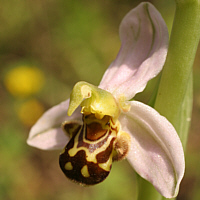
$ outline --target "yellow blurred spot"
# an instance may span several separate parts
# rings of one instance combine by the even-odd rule
[[[5,85],[7,89],[12,95],[20,97],[26,97],[33,94],[37,93],[42,87],[44,83],[44,76],[42,72],[38,68],[34,67],[22,66],[20,66],[13,69],[8,72],[5,78]]]
[[[36,100],[34,99],[32,100],[30,100],[22,104],[18,109],[18,115],[20,119],[23,123],[24,124],[28,126],[32,126],[38,119],[43,113],[44,112],[44,108],[42,104]]]

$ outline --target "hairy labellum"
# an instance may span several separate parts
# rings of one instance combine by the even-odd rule
[[[128,151],[128,140],[125,146],[127,149],[117,151],[119,148],[123,149],[121,143],[117,142],[117,138],[119,131],[120,125],[118,121],[114,122],[112,118],[108,116],[104,116],[102,119],[98,119],[92,114],[89,115],[83,116],[83,125],[64,123],[63,128],[67,133],[71,132],[72,136],[69,142],[66,146],[63,153],[60,156],[59,160],[60,166],[65,175],[70,179],[83,185],[91,185],[96,184],[103,181],[108,175],[111,169],[113,157],[115,161],[116,160],[122,159]]]

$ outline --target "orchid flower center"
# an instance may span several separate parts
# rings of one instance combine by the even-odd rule
[[[112,94],[106,91],[85,82],[80,82],[75,85],[70,97],[70,103],[68,113],[70,116],[80,104],[82,108],[81,112],[82,114],[82,125],[75,121],[73,122],[63,122],[63,130],[72,137],[71,138],[60,157],[59,162],[62,170],[68,178],[83,185],[91,185],[96,184],[104,180],[108,175],[111,169],[112,161],[123,159],[126,156],[129,149],[130,139],[127,133],[121,131],[121,127],[118,118],[120,113],[120,109],[115,99]]]

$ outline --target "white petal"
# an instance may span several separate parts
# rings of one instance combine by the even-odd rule
[[[40,149],[49,150],[62,149],[67,143],[69,139],[69,138],[64,132],[61,127],[62,122],[76,119],[77,120],[81,120],[81,116],[79,108],[74,112],[72,116],[67,116],[67,112],[69,104],[69,99],[53,107],[44,113],[42,116],[31,129],[28,137],[27,142],[29,145]]]
[[[143,91],[148,81],[157,75],[161,71],[164,64],[167,52],[168,38],[168,32],[167,27],[161,15],[152,4],[148,3],[141,3],[139,6],[132,10],[126,15],[121,23],[120,28],[120,37],[122,45],[117,57],[110,66],[105,73],[99,86],[99,87],[108,91],[112,93],[116,97],[123,95],[128,100],[134,97],[136,93]]]
[[[137,173],[145,179],[152,183],[157,190],[164,196],[167,198],[171,198],[177,195],[179,188],[180,183],[183,177],[185,169],[185,165],[184,154],[181,142],[174,128],[170,122],[166,118],[162,116],[154,109],[142,103],[135,101],[131,101],[131,110],[126,113],[122,113],[119,119],[122,127],[122,130],[130,134],[131,138],[131,146],[130,151],[127,158]]]

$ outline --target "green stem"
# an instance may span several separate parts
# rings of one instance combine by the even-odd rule
[[[175,17],[170,39],[169,48],[167,57],[166,62],[162,74],[161,81],[159,87],[158,93],[155,104],[155,109],[159,111],[163,115],[172,123],[177,130],[179,130],[179,117],[187,87],[193,64],[200,36],[200,5],[199,1],[193,1],[191,4],[188,0],[187,3],[177,3]]]
[[[200,0],[176,0],[176,11],[172,30],[170,40],[169,46],[168,53],[165,65],[163,69],[159,87],[155,103],[154,108],[158,111],[163,115],[173,124],[177,131],[183,144],[184,150],[186,145],[189,126],[190,121],[188,120],[191,116],[192,100],[192,68],[196,52],[200,37]],[[160,195],[151,185],[141,178],[140,178],[139,182],[140,188],[138,200],[164,200],[165,198]]]
[[[191,72],[188,85],[185,97],[183,102],[181,111],[180,116],[180,122],[179,129],[176,131],[181,135],[179,135],[181,139],[183,145],[184,151],[186,147],[187,140],[189,129],[191,117],[192,110],[193,98],[193,77]],[[163,197],[162,200],[167,200],[167,199]],[[174,198],[170,200],[175,200],[175,198]]]
[[[181,110],[179,117],[180,117],[179,123],[177,131],[179,134],[180,138],[182,142],[183,148],[185,151],[186,147],[189,130],[191,119],[192,110],[193,102],[193,73],[191,73],[190,76],[187,89],[186,92],[186,94],[184,98]]]

